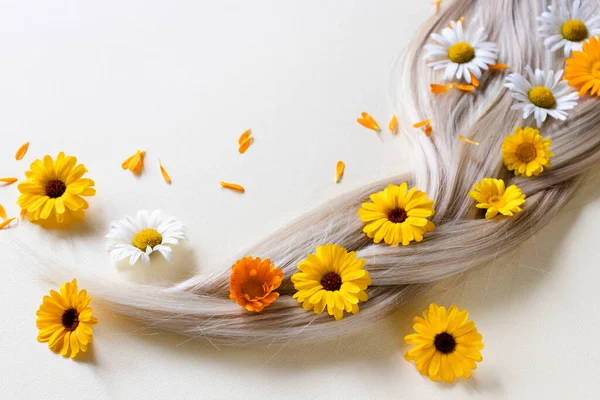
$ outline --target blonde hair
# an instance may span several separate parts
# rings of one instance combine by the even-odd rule
[[[464,271],[490,261],[497,253],[510,250],[548,223],[572,195],[582,177],[600,159],[600,114],[597,100],[582,99],[567,121],[546,122],[540,133],[552,139],[553,165],[536,178],[516,178],[503,167],[500,152],[502,140],[519,125],[531,125],[532,121],[523,121],[519,112],[510,109],[513,101],[509,92],[503,85],[505,72],[487,72],[482,76],[479,89],[469,95],[456,90],[433,96],[428,87],[438,79],[424,61],[424,45],[431,33],[438,32],[452,20],[464,17],[466,25],[475,20],[485,27],[489,37],[500,46],[500,62],[507,64],[516,72],[522,72],[526,65],[557,70],[564,66],[564,58],[554,59],[544,48],[537,34],[535,16],[540,14],[545,2],[537,0],[456,0],[422,26],[399,61],[393,84],[394,101],[402,132],[412,144],[411,162],[414,167],[411,174],[394,176],[343,195],[294,221],[254,247],[248,254],[271,259],[287,276],[280,289],[281,297],[262,313],[249,313],[228,298],[230,265],[222,265],[222,272],[210,277],[197,276],[168,288],[131,283],[57,266],[48,266],[47,276],[57,283],[75,278],[113,312],[127,316],[156,328],[230,345],[298,340],[319,340],[362,328],[400,306],[412,285],[432,282]],[[339,322],[328,316],[304,311],[292,296],[294,289],[288,278],[296,271],[296,265],[318,246],[327,243],[338,243],[365,259],[373,282],[368,291],[370,298],[356,315],[349,315]],[[428,234],[423,242],[399,247],[374,244],[362,231],[363,225],[356,212],[367,196],[391,183],[408,182],[427,192],[435,202],[435,231]],[[467,194],[474,184],[486,177],[502,178],[509,184],[516,183],[527,196],[524,211],[512,218],[483,219]],[[431,118],[434,130],[431,138],[410,127],[412,122]],[[458,133],[481,143],[478,147],[457,140]]]

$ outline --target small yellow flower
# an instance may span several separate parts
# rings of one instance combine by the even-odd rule
[[[406,343],[415,345],[405,355],[406,361],[415,361],[416,366],[420,373],[427,376],[435,382],[440,378],[449,383],[453,382],[456,377],[470,378],[472,370],[477,368],[476,362],[482,362],[482,357],[480,352],[484,347],[482,340],[482,336],[477,330],[473,321],[468,321],[468,311],[460,311],[457,306],[452,306],[446,311],[445,307],[441,307],[436,304],[431,304],[428,310],[423,311],[423,318],[415,316],[413,328],[418,333],[407,335],[404,339]]]
[[[588,41],[583,43],[583,51],[573,51],[571,58],[566,60],[566,65],[564,79],[568,81],[569,85],[579,90],[580,97],[589,91],[591,95],[600,96],[600,36],[597,37],[591,37]]]
[[[505,182],[501,179],[489,178],[485,178],[479,183],[474,185],[474,190],[469,192],[469,196],[478,202],[476,208],[487,209],[485,217],[489,219],[494,217],[499,213],[506,216],[513,216],[513,213],[523,211],[520,207],[525,201],[525,196],[517,185],[512,185],[505,189]]]
[[[307,311],[313,309],[316,314],[320,314],[327,308],[328,314],[334,316],[336,320],[343,319],[344,311],[355,314],[359,312],[358,301],[368,301],[368,295],[364,292],[371,283],[368,271],[364,270],[366,262],[362,259],[356,259],[356,252],[348,252],[344,247],[333,244],[316,247],[316,254],[310,254],[298,264],[298,268],[301,272],[296,273],[290,278],[297,292],[292,296],[297,299]]]
[[[30,221],[37,222],[50,226],[56,224],[64,226],[84,218],[84,210],[88,208],[88,203],[83,197],[95,196],[94,180],[81,177],[88,171],[83,164],[77,165],[77,158],[60,152],[55,161],[48,154],[41,160],[35,160],[30,166],[30,170],[25,173],[26,179],[17,186],[21,194],[16,202],[22,209],[27,210],[27,214]]]
[[[427,198],[427,194],[414,187],[408,191],[407,183],[403,183],[399,186],[391,184],[383,191],[370,195],[371,202],[362,203],[362,208],[358,211],[358,215],[365,224],[363,231],[369,238],[373,238],[375,243],[379,243],[383,240],[389,245],[396,247],[401,243],[406,246],[413,241],[419,242],[423,240],[423,234],[434,230],[435,226],[428,218],[434,214],[433,201]]]
[[[92,341],[92,325],[97,324],[97,319],[92,316],[92,310],[89,306],[92,299],[85,290],[78,291],[76,278],[72,282],[63,283],[59,293],[51,289],[50,296],[44,296],[43,301],[36,314],[37,316],[36,325],[39,330],[37,338],[39,342],[48,343],[48,347],[55,353],[68,357],[74,358],[80,352],[86,352],[89,345]]]
[[[516,126],[515,133],[507,136],[502,145],[503,160],[505,165],[509,170],[514,171],[516,176],[525,176],[529,177],[539,175],[544,169],[544,167],[550,166],[550,158],[554,154],[550,151],[551,141],[550,137],[545,139],[540,135],[538,130],[530,127],[526,127],[522,129]]]

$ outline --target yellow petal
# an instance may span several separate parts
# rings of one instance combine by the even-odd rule
[[[467,143],[475,145],[479,145],[479,143],[469,139],[462,135],[458,135],[458,138],[463,141]]]
[[[4,229],[6,227],[13,221],[17,218],[14,217],[12,218],[7,219],[1,223],[0,224],[0,229]]]
[[[508,65],[504,64],[491,64],[493,65],[488,65],[489,70],[499,70],[508,69],[509,67]]]
[[[220,184],[223,188],[228,189],[242,193],[246,192],[245,191],[245,189],[243,186],[236,184],[223,181],[220,181]]]
[[[242,133],[238,139],[238,144],[240,144],[241,145],[243,141],[251,136],[251,129],[247,129]]]
[[[7,216],[6,212],[3,206],[0,203],[0,218],[3,218],[1,219],[6,220]]]
[[[442,85],[436,84],[430,84],[431,92],[435,94],[443,93],[449,91],[451,88],[451,86]]]
[[[0,178],[0,182],[5,183],[8,185],[15,183],[18,179],[19,178],[9,177],[3,177],[5,178]]]
[[[388,128],[390,132],[396,134],[398,131],[398,124],[396,115],[393,115],[388,125]]]
[[[159,165],[162,176],[164,180],[167,184],[171,184],[171,179],[169,175],[165,169],[159,159]]]
[[[452,83],[452,87],[454,88],[462,91],[469,92],[474,90],[476,86],[473,85],[463,84]]]
[[[414,128],[419,128],[428,125],[430,125],[431,120],[429,119],[425,119],[427,120],[420,121],[414,124],[413,125]]]
[[[240,143],[240,145],[238,151],[240,154],[244,154],[253,142],[253,137],[251,136],[246,138]]]
[[[474,87],[478,87],[479,85],[479,81],[475,75],[471,72],[470,72],[472,83],[472,84]]]
[[[367,128],[375,131],[378,132],[381,130],[378,124],[372,117],[372,116],[365,112],[362,112],[362,118],[357,118],[357,122]]]
[[[27,153],[29,146],[29,142],[25,142],[17,151],[15,155],[15,159],[18,160],[22,160],[26,153]]]
[[[336,165],[336,175],[335,179],[336,183],[339,183],[341,180],[343,176],[345,168],[345,165],[343,161],[338,161]]]

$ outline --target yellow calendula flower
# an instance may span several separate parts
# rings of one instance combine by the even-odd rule
[[[64,283],[60,289],[60,293],[53,290],[50,291],[50,296],[44,296],[43,301],[36,314],[37,316],[36,325],[39,330],[37,338],[39,342],[48,343],[48,347],[55,353],[68,357],[73,358],[80,352],[86,352],[89,345],[92,341],[92,325],[97,324],[97,319],[92,316],[92,310],[89,306],[92,299],[85,290],[78,291],[76,278],[72,282]]]
[[[479,183],[474,185],[474,190],[469,192],[469,196],[478,202],[476,208],[487,209],[485,216],[488,219],[495,217],[499,213],[506,216],[513,216],[514,213],[523,211],[520,207],[525,201],[525,196],[517,185],[512,185],[505,189],[505,182],[501,179],[489,178],[485,178]]]
[[[482,361],[481,351],[484,347],[481,334],[477,330],[473,321],[468,321],[468,312],[459,310],[457,306],[452,306],[446,311],[445,307],[441,307],[436,304],[431,304],[428,310],[423,311],[423,317],[415,317],[413,328],[418,333],[407,335],[404,339],[406,343],[415,345],[405,355],[405,359],[409,361],[415,361],[416,366],[420,373],[427,376],[432,380],[436,381],[440,378],[451,384],[457,377],[470,378],[472,370],[477,368],[476,362]]]
[[[550,166],[550,158],[553,154],[550,150],[551,142],[550,138],[544,138],[540,135],[538,130],[530,127],[521,128],[516,126],[515,133],[507,136],[502,145],[503,160],[505,165],[509,170],[514,171],[515,175],[529,177],[539,175],[544,169],[544,167]]]
[[[327,308],[328,315],[333,315],[336,320],[343,319],[344,311],[355,314],[359,312],[358,301],[368,301],[368,295],[364,292],[371,283],[368,271],[364,269],[366,262],[362,259],[356,259],[356,252],[348,252],[344,247],[333,244],[316,247],[316,254],[310,254],[298,264],[298,268],[301,272],[294,274],[291,279],[297,292],[292,296],[297,299],[307,311],[313,309],[316,314],[320,314]]]
[[[395,247],[401,243],[407,245],[413,241],[422,242],[424,233],[434,231],[435,225],[427,219],[434,214],[433,201],[428,199],[425,192],[418,190],[414,187],[409,190],[406,182],[399,186],[390,184],[386,189],[370,196],[371,202],[362,203],[362,208],[358,211],[358,215],[365,224],[363,231],[369,238],[373,238],[375,243],[379,243],[383,240],[388,244]]]
[[[60,152],[55,161],[51,156],[47,155],[42,159],[35,160],[30,166],[30,170],[25,173],[26,179],[17,186],[21,194],[17,201],[22,210],[26,210],[30,221],[43,223],[63,225],[67,225],[74,221],[84,219],[84,210],[88,208],[88,202],[82,197],[94,196],[96,192],[93,180],[81,177],[88,171],[83,164],[77,165],[77,158]]]

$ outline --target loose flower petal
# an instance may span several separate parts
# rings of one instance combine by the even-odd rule
[[[247,129],[242,133],[238,139],[238,144],[240,144],[241,145],[243,141],[251,136],[251,129]]]
[[[396,134],[398,131],[398,123],[396,115],[395,116],[394,114],[389,123],[388,128],[391,133]]]
[[[0,218],[3,218],[1,219],[6,220],[7,216],[6,212],[3,206],[0,203]]]
[[[424,134],[428,137],[430,137],[432,133],[432,128],[430,124],[428,124],[423,130]]]
[[[238,150],[240,154],[244,154],[253,142],[253,138],[254,137],[250,136],[246,138],[241,142]]]
[[[15,183],[18,179],[19,178],[10,177],[6,177],[4,178],[0,178],[0,182],[5,183],[7,185],[9,185]]]
[[[374,131],[379,132],[381,131],[381,129],[377,122],[367,113],[365,112],[361,113],[362,117],[361,118],[357,118],[357,122],[363,126]]]
[[[460,84],[452,83],[452,87],[454,87],[454,88],[462,91],[469,92],[474,90],[476,86],[475,85],[467,84]]]
[[[490,64],[492,65],[488,65],[489,70],[500,70],[509,69],[509,66],[505,64]]]
[[[165,169],[159,159],[159,165],[162,176],[164,180],[167,184],[171,184],[172,182],[172,181],[169,175]]]
[[[125,160],[122,164],[122,169],[126,170],[130,170],[132,172],[136,175],[140,175],[143,169],[144,157],[147,152],[138,150],[135,154]]]
[[[456,23],[461,22],[461,23],[464,22],[464,17],[461,17],[455,21]],[[448,24],[447,27],[451,29],[452,29],[452,24]]]
[[[25,142],[17,151],[15,157],[16,160],[22,160],[26,153],[27,153],[29,146],[29,142]]]
[[[430,125],[431,120],[430,119],[426,119],[428,120],[425,120],[418,122],[414,124],[413,125],[414,128],[419,128],[428,125]]]
[[[469,144],[475,145],[479,145],[479,143],[469,139],[462,135],[458,135],[458,138],[463,141]]]
[[[223,188],[228,189],[242,193],[246,192],[245,191],[245,188],[242,186],[237,184],[221,181],[220,180],[220,184]]]
[[[471,72],[470,71],[472,84],[475,87],[479,87],[479,83],[480,85],[478,78]]]
[[[435,94],[444,93],[444,92],[448,92],[452,87],[447,85],[434,84],[430,84],[431,92]]]
[[[345,168],[345,165],[343,161],[338,161],[336,165],[336,183],[339,183],[341,180],[343,176]]]
[[[20,213],[20,217],[22,218],[26,216],[25,215],[27,214],[27,209],[22,209]]]
[[[12,218],[7,219],[1,223],[0,224],[0,229],[4,229],[6,227],[13,221],[17,218],[14,217]]]

